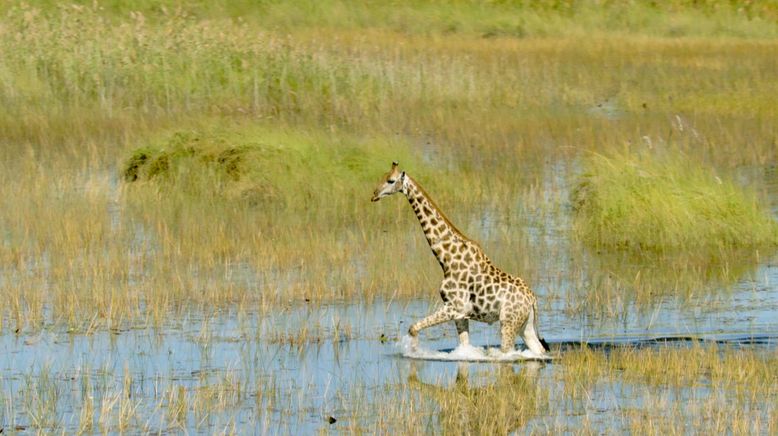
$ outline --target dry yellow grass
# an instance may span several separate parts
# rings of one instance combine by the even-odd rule
[[[499,265],[536,283],[541,279],[553,290],[584,275],[595,281],[607,273],[579,263],[583,256],[569,241],[566,192],[581,150],[621,149],[625,143],[648,149],[671,142],[697,165],[711,165],[726,173],[741,165],[756,166],[776,160],[775,138],[775,41],[757,38],[670,38],[649,33],[588,37],[479,38],[468,30],[451,34],[394,31],[381,26],[358,29],[309,23],[284,33],[218,14],[211,17],[178,11],[114,14],[115,9],[86,6],[38,9],[17,4],[1,19],[0,48],[4,55],[0,93],[6,109],[0,117],[1,160],[0,221],[5,231],[0,256],[6,266],[0,309],[4,327],[38,329],[44,317],[78,332],[131,324],[158,324],[168,312],[234,305],[244,310],[259,310],[280,302],[433,296],[439,274],[407,207],[399,201],[377,208],[363,201],[372,186],[365,168],[358,174],[319,170],[319,165],[301,164],[288,172],[309,171],[300,183],[317,184],[308,197],[290,195],[299,185],[290,184],[284,195],[291,208],[251,207],[236,201],[212,201],[146,185],[147,190],[126,188],[121,180],[121,166],[137,147],[153,145],[177,131],[207,131],[217,124],[232,138],[244,135],[261,142],[294,144],[303,160],[342,155],[344,149],[379,169],[396,149],[454,221],[482,244]],[[549,258],[572,258],[575,263],[563,270],[536,257],[517,256],[528,252],[548,253]],[[665,284],[644,282],[649,265],[624,279],[649,292]],[[680,278],[706,283],[704,267]],[[399,251],[407,254],[390,263],[379,260]],[[554,235],[555,244],[536,235]]]

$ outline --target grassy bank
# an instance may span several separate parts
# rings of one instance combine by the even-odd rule
[[[778,224],[763,205],[756,194],[736,184],[726,176],[719,176],[713,171],[698,164],[690,164],[690,157],[676,151],[639,151],[634,153],[596,154],[585,160],[583,173],[574,188],[572,201],[576,216],[576,233],[582,240],[597,247],[624,248],[634,250],[658,250],[755,247],[775,245],[778,241]]]

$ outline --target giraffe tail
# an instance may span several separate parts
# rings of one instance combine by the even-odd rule
[[[550,348],[548,344],[545,339],[540,336],[539,327],[538,313],[536,300],[533,304],[534,318],[533,320],[535,324],[535,330],[539,341],[543,348],[545,352],[549,352]]]
[[[544,348],[545,351],[548,352],[550,351],[550,349],[547,343],[544,338],[539,338],[539,340],[541,344]]]

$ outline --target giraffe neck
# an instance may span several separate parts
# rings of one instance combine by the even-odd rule
[[[444,271],[448,270],[452,257],[451,253],[456,252],[460,245],[470,240],[460,232],[448,219],[417,182],[406,175],[403,191],[419,221],[426,238],[434,254]]]

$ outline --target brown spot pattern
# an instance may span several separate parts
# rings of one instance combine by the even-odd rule
[[[439,290],[444,305],[434,313],[412,325],[409,333],[415,337],[420,330],[439,323],[452,320],[459,321],[470,319],[490,323],[500,320],[503,352],[513,348],[516,334],[525,329],[529,315],[536,303],[536,297],[521,278],[512,276],[494,266],[478,244],[464,236],[445,216],[421,187],[408,176],[407,190],[403,191],[419,221],[432,251],[444,271],[444,279]],[[467,323],[458,322],[457,326],[467,332]]]

